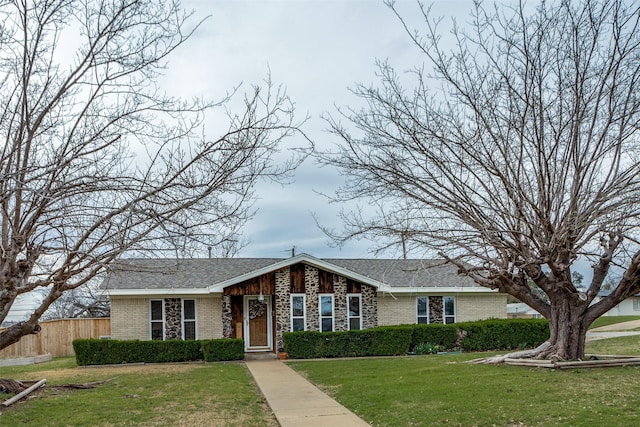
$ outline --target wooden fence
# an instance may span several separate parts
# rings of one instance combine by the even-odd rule
[[[109,336],[111,332],[110,322],[110,318],[90,318],[86,319],[63,319],[39,322],[42,329],[38,334],[23,336],[20,341],[0,351],[0,359],[10,359],[28,357],[50,353],[53,357],[68,356],[74,356],[72,344],[73,339],[84,338],[98,338],[102,336]]]

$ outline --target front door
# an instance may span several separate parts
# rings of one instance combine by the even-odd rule
[[[245,347],[245,351],[256,351],[273,350],[272,343],[272,327],[271,296],[245,296],[244,307],[244,325]]]

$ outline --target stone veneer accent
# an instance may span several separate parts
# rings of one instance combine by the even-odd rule
[[[347,286],[346,280],[344,277],[334,274],[333,284],[334,288],[334,331],[343,331],[348,330],[347,301],[346,302]]]
[[[443,296],[428,296],[429,313],[428,311],[429,317],[429,323],[431,324],[436,323],[440,324],[444,323],[443,318]]]
[[[275,273],[275,300],[276,322],[276,350],[279,350],[284,347],[282,337],[283,333],[289,331],[291,327],[290,324],[290,268],[285,268]]]
[[[363,329],[373,328],[378,326],[377,305],[377,295],[376,289],[370,286],[363,284],[361,289],[362,297],[362,325]]]
[[[227,295],[222,295],[222,311],[221,315],[222,319],[222,336],[225,338],[232,338],[232,317],[231,296]]]
[[[306,330],[313,331],[319,331],[319,299],[318,295],[319,289],[319,276],[318,269],[309,265],[305,265],[305,283],[306,305]]]
[[[164,302],[165,310],[165,339],[169,340],[172,339],[181,339],[181,298],[165,298]]]

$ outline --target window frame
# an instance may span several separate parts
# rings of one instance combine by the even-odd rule
[[[362,295],[358,293],[346,293],[347,311],[347,330],[362,330]],[[358,298],[358,316],[352,316],[350,308],[350,298]],[[358,329],[351,329],[351,319],[358,319]]]
[[[417,296],[416,299],[416,323],[419,324],[428,324],[430,323],[429,314],[429,296]],[[424,298],[425,302],[425,312],[424,314],[420,314],[419,307],[419,300]],[[420,323],[420,319],[425,319],[425,321]]]
[[[319,328],[318,328],[320,332],[331,332],[335,331],[335,298],[333,294],[318,294],[318,306],[319,324]],[[322,313],[322,302],[323,298],[329,297],[331,301],[331,316],[324,316]],[[332,327],[330,331],[323,330],[323,319],[327,319],[331,317],[331,325]]]
[[[302,293],[291,293],[290,296],[290,331],[294,333],[294,319],[303,319],[303,331],[307,331],[307,321],[306,317],[307,312],[306,307],[306,295]],[[302,304],[303,316],[295,316],[293,309],[293,299],[296,298],[302,297]]]
[[[166,340],[165,321],[165,306],[164,299],[149,299],[149,339],[154,341],[153,334],[153,323],[160,323],[162,327],[162,338],[154,340]],[[161,306],[161,319],[153,319],[153,302],[159,302]]]
[[[456,297],[454,296],[448,295],[450,296],[443,296],[443,309],[442,307],[443,315],[443,323],[445,324],[449,324],[456,323],[457,313],[457,304]],[[453,302],[453,314],[446,314],[446,300],[449,299]],[[448,317],[449,318],[453,321],[447,322]]]
[[[640,299],[637,297],[632,297],[632,307],[633,311],[640,311]]]
[[[191,298],[181,299],[181,338],[186,341],[185,333],[186,335],[185,324],[188,323],[193,323],[194,327],[194,337],[189,339],[198,340],[197,323],[197,304],[195,299]],[[193,301],[193,318],[188,320],[185,316],[185,301]]]

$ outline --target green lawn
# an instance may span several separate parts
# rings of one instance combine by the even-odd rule
[[[594,321],[590,328],[592,329],[603,326],[635,320],[640,320],[640,316],[606,316],[598,318]]]
[[[46,387],[39,396],[16,404],[7,409],[0,409],[0,426],[15,426],[21,425],[38,426],[255,426],[273,426],[278,425],[257,390],[244,364],[236,362],[232,363],[133,365],[127,366],[78,368],[73,358],[62,358],[46,363],[30,366],[1,368],[0,377],[27,380],[48,379],[47,386],[72,383],[81,383],[112,379],[107,383],[91,390],[57,390],[51,387]]]
[[[350,360],[291,362],[291,366],[374,426],[572,426],[623,426],[640,425],[640,416],[637,410],[640,405],[640,368],[616,368],[584,369],[565,371],[507,366],[471,365],[463,362],[478,357],[478,353],[462,355],[440,355]],[[637,348],[638,337],[632,337]],[[628,341],[625,346],[633,345]]]
[[[289,364],[357,414],[375,426],[507,426],[511,427],[640,425],[640,368],[606,368],[563,371],[509,366],[470,365],[464,362],[484,355],[468,354],[315,361],[293,361]],[[0,425],[73,426],[277,426],[276,421],[255,386],[245,366],[237,362],[221,363],[169,364],[79,368],[73,358],[60,358],[44,364],[1,368],[0,377],[27,380],[48,379],[48,386],[38,396],[24,400],[7,409],[0,409]],[[600,340],[588,343],[587,352],[603,354],[640,354],[640,336]],[[56,390],[54,385],[105,380],[112,380],[92,390]]]

